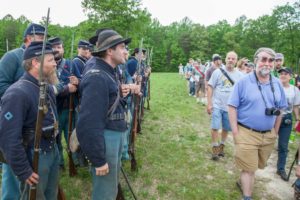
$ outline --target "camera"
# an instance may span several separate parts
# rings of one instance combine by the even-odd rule
[[[273,107],[274,108],[266,108],[265,110],[265,114],[268,116],[272,116],[273,115],[277,116],[280,115],[280,110]]]
[[[292,124],[292,120],[290,119],[285,119],[284,122],[284,124],[288,125]]]

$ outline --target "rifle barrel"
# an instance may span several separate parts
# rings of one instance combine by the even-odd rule
[[[39,159],[40,143],[42,132],[42,123],[45,115],[47,111],[46,103],[47,85],[45,81],[44,82],[43,72],[44,60],[46,43],[48,30],[49,16],[50,12],[50,8],[48,8],[46,25],[45,28],[44,38],[43,43],[42,50],[41,63],[39,71],[39,101],[37,117],[36,125],[35,130],[34,149],[33,162],[33,172],[37,174],[38,174]],[[31,200],[36,200],[37,188],[36,184],[34,184],[30,187],[29,198]]]

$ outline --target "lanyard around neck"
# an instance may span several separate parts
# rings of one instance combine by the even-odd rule
[[[262,92],[262,88],[260,83],[256,74],[256,72],[254,69],[254,73],[256,80],[257,85],[260,92],[263,100],[266,107],[267,108],[268,108],[265,98]],[[278,107],[277,102],[275,96],[275,91],[274,86],[272,81],[272,77],[270,74],[269,78],[270,76],[270,85],[273,96],[275,107]]]

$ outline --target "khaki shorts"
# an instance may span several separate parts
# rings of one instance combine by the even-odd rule
[[[258,133],[245,128],[238,125],[239,130],[239,134],[234,138],[235,146],[235,162],[237,167],[245,171],[254,172],[258,169],[263,169],[266,165],[267,161],[270,156],[274,146],[277,136],[273,128],[271,131],[264,134]]]

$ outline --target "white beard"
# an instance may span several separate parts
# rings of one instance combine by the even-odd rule
[[[262,77],[266,77],[270,75],[270,69],[268,69],[268,68],[264,66],[259,72]]]

